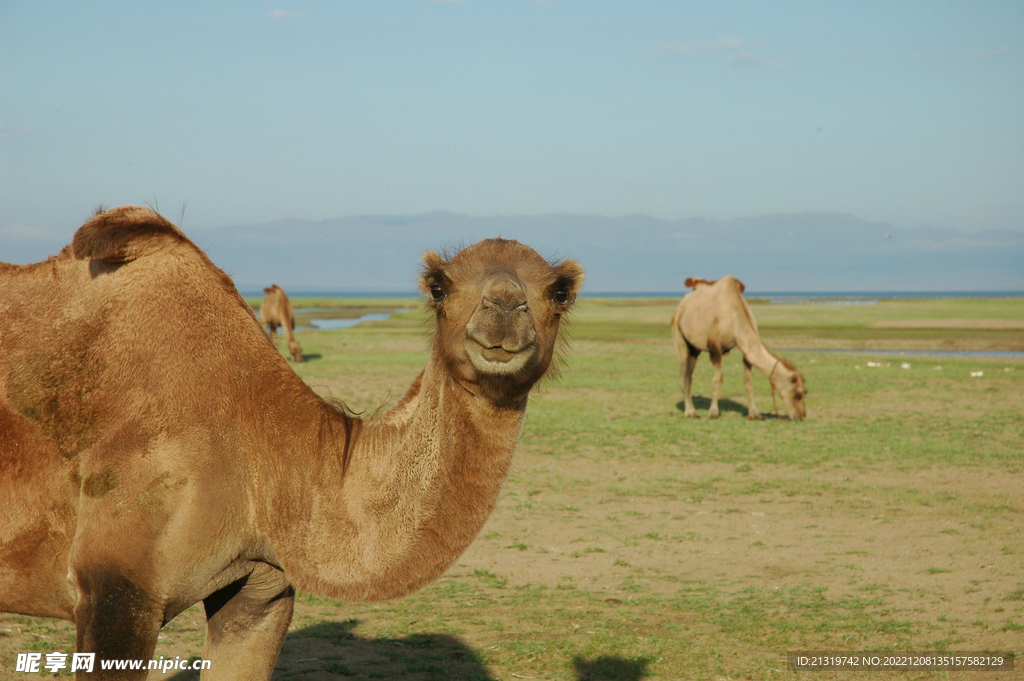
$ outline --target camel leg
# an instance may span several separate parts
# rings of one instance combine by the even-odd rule
[[[93,671],[89,675],[79,669],[76,679],[146,679],[148,672],[146,666],[153,656],[162,622],[164,608],[150,599],[142,589],[117,572],[95,569],[75,571],[78,588],[78,602],[75,608],[75,619],[77,627],[77,651],[95,653]],[[143,660],[143,667],[139,670],[103,670],[100,662],[108,660]]]
[[[685,364],[681,363],[680,370],[680,383],[684,398],[684,416],[691,418],[699,418],[692,401],[692,380],[694,368],[700,351],[687,344],[688,352],[686,357]]]
[[[717,346],[711,345],[709,348],[709,356],[713,366],[714,372],[712,384],[712,396],[709,411],[709,418],[715,419],[719,418],[719,407],[718,403],[723,379],[722,374],[722,354],[720,350]]]
[[[270,679],[292,616],[295,592],[281,571],[261,562],[250,575],[214,593],[204,600],[207,617],[207,632],[204,659],[211,661],[210,669],[202,673],[201,679],[234,680],[249,680]]]
[[[763,418],[755,406],[752,370],[752,366],[744,356],[743,362],[744,366],[744,384],[748,400],[748,414],[747,418],[751,420],[760,420]]]

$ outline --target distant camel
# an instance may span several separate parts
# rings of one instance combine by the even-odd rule
[[[275,283],[268,288],[262,290],[267,294],[260,308],[260,318],[269,335],[273,338],[278,327],[283,328],[290,354],[294,361],[299,362],[303,360],[301,347],[294,336],[294,310],[284,290]]]
[[[292,614],[295,589],[347,600],[379,600],[408,594],[440,575],[467,547],[491,513],[511,462],[532,387],[552,364],[560,321],[574,302],[584,271],[572,260],[553,265],[519,242],[489,238],[447,259],[428,251],[420,283],[433,313],[435,331],[426,365],[398,405],[380,417],[362,421],[318,397],[287,365],[229,279],[178,228],[148,208],[126,206],[99,213],[78,230],[71,245],[43,263],[23,266],[0,264],[0,564],[0,611],[74,620],[78,650],[98,654],[92,678],[142,679],[147,672],[100,671],[99,659],[152,659],[161,627],[198,600],[206,607],[205,679],[269,679]]]
[[[805,396],[807,392],[803,378],[790,362],[771,353],[759,338],[756,321],[742,294],[746,287],[737,278],[726,276],[716,281],[688,278],[684,284],[695,289],[681,299],[672,319],[672,332],[676,352],[680,362],[680,384],[684,397],[684,416],[697,417],[691,394],[692,375],[697,358],[702,351],[708,352],[714,368],[713,388],[709,414],[710,418],[719,418],[719,401],[722,382],[721,357],[737,346],[744,355],[744,383],[748,399],[748,419],[762,418],[755,405],[751,367],[757,367],[779,393],[792,420],[799,421],[806,417]]]

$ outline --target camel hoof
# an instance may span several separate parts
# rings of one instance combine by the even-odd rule
[[[709,416],[710,419],[718,419],[720,415],[718,414],[720,413],[710,413]]]
[[[764,416],[758,413],[754,413],[756,414],[751,414],[747,416],[748,420],[757,421],[765,420]]]
[[[691,412],[689,413],[684,413],[684,417],[688,418],[699,419],[701,415],[695,412]]]

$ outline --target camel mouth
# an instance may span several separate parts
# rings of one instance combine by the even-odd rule
[[[798,408],[790,408],[787,404],[787,410],[789,418],[792,422],[798,422],[803,421],[806,417],[806,411]]]
[[[473,366],[479,373],[497,375],[509,375],[518,373],[526,367],[536,354],[536,343],[530,344],[517,351],[510,351],[500,346],[492,347],[485,347],[473,339],[467,339],[466,351]]]
[[[482,352],[482,356],[489,361],[504,363],[511,361],[518,353],[505,350],[505,349],[499,346],[494,348],[484,348]]]

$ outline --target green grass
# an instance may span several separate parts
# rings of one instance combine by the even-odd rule
[[[345,603],[301,593],[275,679],[637,679],[779,678],[786,650],[1014,650],[1024,658],[1022,575],[1024,490],[1024,361],[1017,359],[866,355],[785,350],[807,379],[809,418],[799,425],[782,419],[747,422],[740,356],[726,356],[721,420],[684,419],[668,322],[676,300],[582,299],[572,323],[572,340],[561,379],[548,381],[532,396],[516,459],[495,511],[467,553],[441,578],[410,597],[379,603]],[[754,304],[764,337],[775,347],[825,349],[894,343],[901,347],[1023,347],[1022,331],[985,327],[1024,318],[1024,302],[1018,299],[887,301],[868,306]],[[298,336],[309,361],[292,366],[314,389],[368,415],[398,400],[426,360],[429,325],[413,301],[369,299],[345,304],[410,308],[389,319],[339,331],[303,331]],[[0,615],[0,679],[12,678],[14,652],[71,650],[75,630],[67,623]],[[201,655],[204,628],[201,610],[193,608],[165,627],[157,654]],[[941,319],[995,321],[979,328],[873,328],[896,322]],[[712,369],[702,356],[693,382],[699,411],[706,412]],[[765,377],[754,377],[759,410],[772,414],[771,397]],[[335,302],[296,300],[303,307],[330,307]],[[1016,678],[987,671],[985,681]],[[868,358],[889,366],[867,368]]]
[[[418,594],[383,606],[356,606],[365,638],[456,631],[478,656],[484,678],[581,678],[581,673],[618,678],[706,678],[711,675],[769,678],[777,655],[787,647],[836,650],[1006,647],[1023,615],[1009,546],[1022,546],[1021,530],[1006,521],[1024,511],[1019,494],[922,482],[916,472],[972,471],[975,476],[1024,481],[1019,442],[1024,440],[1024,361],[1007,359],[853,355],[787,350],[808,381],[810,418],[799,425],[781,419],[747,422],[739,353],[726,356],[723,419],[684,420],[667,321],[676,301],[583,300],[573,321],[568,366],[559,380],[545,384],[531,400],[516,467],[489,526],[457,567]],[[1021,332],[1012,330],[876,329],[869,325],[909,319],[1012,319],[1024,317],[1021,300],[963,301],[886,301],[875,306],[757,305],[755,311],[768,342],[834,348],[894,342],[925,347],[1019,347]],[[371,409],[396,397],[424,360],[425,338],[422,313],[417,310],[338,334],[302,334],[325,359],[297,367],[310,380],[347,374],[337,389],[349,392],[369,382],[377,386],[357,408]],[[862,543],[938,512],[945,524],[929,532],[948,541],[942,550],[962,558],[955,568],[923,561],[893,585],[879,574],[891,559],[887,546]],[[1014,614],[976,603],[960,583],[997,572]],[[714,566],[717,550],[767,561],[769,579],[736,571],[734,557]],[[750,532],[743,525],[753,512],[816,529]],[[694,383],[697,396],[708,395],[712,370],[702,357]],[[760,411],[771,414],[771,395],[762,376],[755,379]],[[818,546],[816,554],[773,572],[789,551],[801,552]],[[838,515],[848,527],[872,528],[851,541],[833,526]],[[686,519],[702,513],[721,520],[687,528]],[[688,552],[711,566],[692,576]],[[573,534],[556,540],[551,529],[567,522]],[[969,613],[948,608],[962,598]],[[518,562],[536,569],[501,570]],[[364,350],[393,343],[387,353]],[[890,364],[869,370],[867,359]],[[985,379],[972,379],[969,372],[982,369]],[[946,633],[933,635],[936,621]]]

